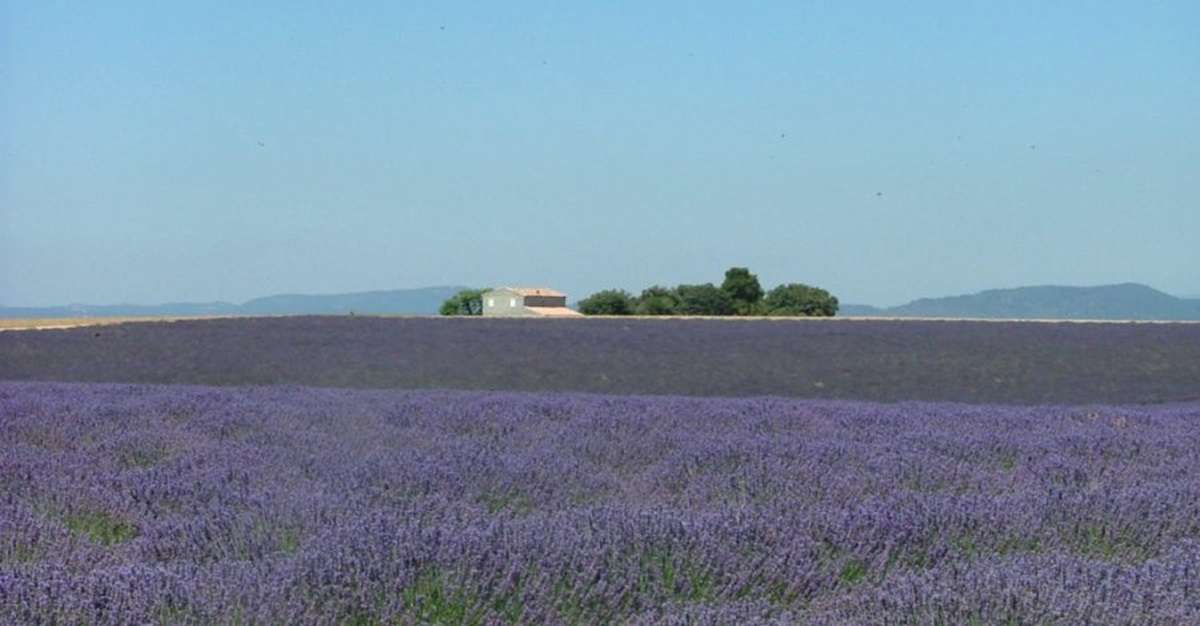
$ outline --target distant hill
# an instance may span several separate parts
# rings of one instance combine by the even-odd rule
[[[251,315],[327,314],[343,314],[351,312],[367,314],[436,314],[443,301],[454,295],[465,287],[431,287],[417,289],[376,291],[331,295],[276,295],[250,300],[240,306],[240,313]]]
[[[443,286],[424,288],[321,295],[287,294],[262,297],[240,304],[224,302],[194,303],[172,303],[156,305],[73,305],[50,307],[0,307],[0,318],[45,318],[123,316],[203,316],[345,314],[349,313],[427,315],[436,314],[441,303],[463,287]]]
[[[864,305],[846,305],[839,310],[839,315],[862,316],[1040,319],[1118,319],[1141,320],[1200,320],[1200,300],[1175,297],[1136,282],[1092,287],[1038,286],[988,290],[973,294],[938,298],[922,298],[900,306],[881,308]]]
[[[837,314],[839,316],[879,316],[884,315],[885,309],[869,305],[859,304],[840,304]]]

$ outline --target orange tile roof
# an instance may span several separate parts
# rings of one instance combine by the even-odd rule
[[[522,296],[538,296],[561,297],[565,297],[565,294],[552,289],[544,288],[510,287],[505,287],[504,289],[510,290]]]
[[[525,308],[541,316],[552,317],[582,317],[582,314],[566,307],[537,307],[531,306]]]

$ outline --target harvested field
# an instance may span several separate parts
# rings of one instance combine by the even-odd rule
[[[146,316],[144,317],[92,317],[70,318],[0,318],[0,331],[33,330],[53,330],[93,326],[102,326],[138,322],[167,322],[188,319],[215,319],[210,317],[178,317]]]

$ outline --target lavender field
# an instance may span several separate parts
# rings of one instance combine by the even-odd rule
[[[884,401],[920,400],[1015,404],[1143,403],[1200,400],[1200,324],[1038,323],[830,320],[661,320],[631,319],[539,320],[327,317],[257,318],[126,324],[112,327],[0,333],[0,380],[29,380],[226,385],[291,384],[329,387],[546,391],[719,396],[775,396]]]
[[[1200,624],[1200,404],[1026,407],[919,403],[882,404],[773,398],[706,398],[326,389],[287,386],[251,388],[0,382],[0,623],[79,624],[595,624]]]

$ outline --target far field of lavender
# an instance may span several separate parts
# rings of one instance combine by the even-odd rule
[[[1200,325],[718,320],[434,320],[313,318],[134,324],[102,328],[0,333],[0,624],[1200,624]]]

